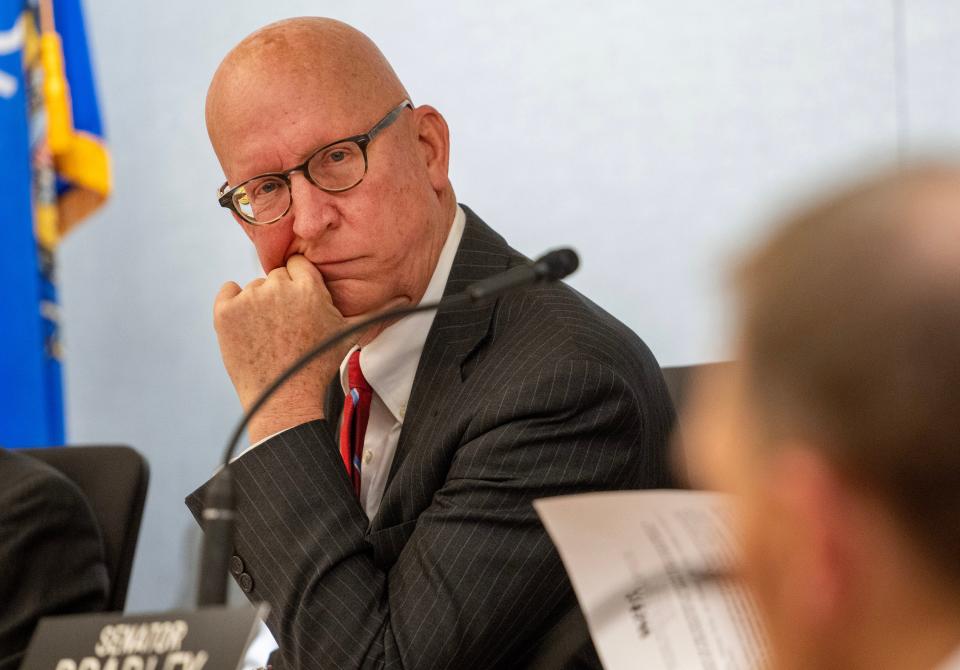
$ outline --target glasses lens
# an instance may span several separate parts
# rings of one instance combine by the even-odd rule
[[[312,157],[307,167],[311,178],[321,188],[332,191],[345,190],[357,184],[364,176],[366,169],[366,161],[364,155],[359,146],[354,142],[342,142],[323,149]]]
[[[249,180],[236,189],[233,196],[234,205],[238,212],[249,221],[260,223],[269,223],[281,217],[286,211],[290,203],[290,195],[288,186],[283,179],[273,176],[267,176]]]

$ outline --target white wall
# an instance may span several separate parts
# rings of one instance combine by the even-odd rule
[[[662,0],[605,2],[485,1],[345,2],[276,0],[123,2],[85,0],[117,188],[109,206],[64,242],[60,259],[70,436],[73,442],[126,441],[147,454],[154,474],[128,604],[139,611],[187,604],[192,596],[195,531],[181,498],[210,474],[238,408],[220,362],[211,323],[211,300],[223,280],[247,281],[258,272],[253,252],[213,196],[222,176],[204,136],[202,106],[207,81],[225,51],[254,28],[282,17],[321,13],[351,22],[378,42],[418,103],[432,103],[446,115],[453,137],[452,175],[458,196],[528,255],[565,243],[581,251],[583,265],[573,284],[635,329],[665,365],[723,357],[727,323],[722,274],[731,253],[756,239],[776,211],[848,169],[892,161],[901,130],[912,146],[937,149],[959,144],[960,93],[954,66],[960,59],[960,6],[949,0]]]

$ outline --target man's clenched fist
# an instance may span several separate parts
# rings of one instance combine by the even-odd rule
[[[245,411],[249,408],[266,386],[299,357],[329,334],[347,327],[355,319],[346,320],[334,305],[319,270],[302,255],[293,255],[286,264],[271,271],[265,279],[256,279],[242,289],[235,282],[229,282],[222,287],[215,300],[214,323],[224,364]],[[250,423],[248,430],[251,441],[256,442],[275,433],[307,421],[323,418],[323,404],[325,392],[346,353],[356,340],[347,340],[318,358],[287,382],[259,412]]]

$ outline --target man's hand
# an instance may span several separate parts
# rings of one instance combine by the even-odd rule
[[[290,257],[285,267],[279,267],[270,272],[265,279],[256,279],[242,289],[234,282],[229,282],[222,287],[215,300],[214,323],[224,364],[245,412],[263,390],[286,368],[323,338],[357,320],[344,318],[334,305],[322,276],[316,267],[300,254]],[[311,420],[322,418],[325,392],[346,353],[357,340],[349,338],[312,362],[280,388],[251,421],[248,430],[250,441],[256,442],[275,433]]]

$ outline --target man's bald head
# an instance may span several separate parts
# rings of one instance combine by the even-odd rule
[[[242,107],[259,105],[282,116],[284,99],[289,98],[291,90],[313,98],[335,116],[354,117],[385,110],[409,95],[379,48],[363,33],[339,21],[318,17],[299,17],[273,23],[252,33],[230,51],[218,68],[209,87],[206,102],[206,123],[212,144],[217,152]]]

